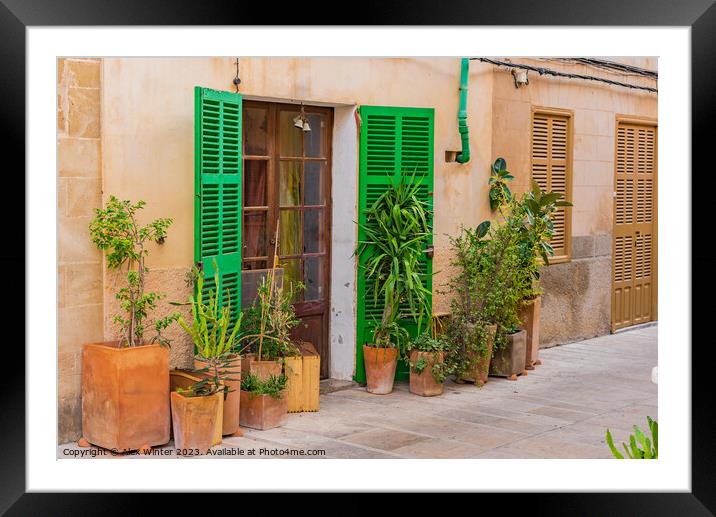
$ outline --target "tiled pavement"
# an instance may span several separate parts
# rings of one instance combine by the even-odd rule
[[[543,364],[515,382],[493,377],[483,388],[447,382],[443,396],[426,398],[409,394],[407,383],[397,383],[393,394],[381,396],[368,394],[364,389],[356,387],[321,395],[321,412],[290,414],[286,426],[265,431],[245,430],[242,438],[225,438],[223,444],[211,450],[256,450],[256,457],[284,457],[287,451],[325,450],[324,458],[611,458],[604,439],[605,429],[609,427],[617,443],[626,440],[634,423],[645,429],[647,415],[657,419],[657,386],[651,382],[651,368],[657,365],[657,326],[652,326],[543,350],[539,352]],[[77,446],[58,446],[58,457],[68,457],[60,451]],[[285,451],[280,456],[270,450]]]

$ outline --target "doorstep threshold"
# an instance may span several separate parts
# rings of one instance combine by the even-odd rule
[[[658,325],[658,320],[654,320],[656,321],[652,321],[640,324],[630,326],[621,328],[616,330],[611,333],[615,334],[619,334],[625,332],[640,330],[656,326]]]
[[[359,384],[354,381],[350,380],[343,380],[327,378],[320,381],[320,394],[326,394],[344,390],[351,389],[359,387]]]

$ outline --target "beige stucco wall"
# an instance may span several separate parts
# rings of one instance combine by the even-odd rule
[[[82,343],[103,340],[102,269],[102,255],[92,246],[87,229],[93,214],[92,209],[101,205],[101,125],[100,110],[101,70],[100,59],[58,59],[57,157],[58,255],[58,436],[59,442],[78,439],[81,427],[81,351]]]

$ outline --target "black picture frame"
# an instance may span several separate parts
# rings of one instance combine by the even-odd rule
[[[458,1],[449,6],[433,0],[385,1],[358,6],[342,20],[353,25],[562,25],[691,26],[692,161],[684,160],[684,170],[666,172],[690,177],[692,171],[701,170],[699,191],[707,194],[716,180],[707,154],[713,146],[710,130],[714,124],[716,89],[716,11],[713,0],[610,0],[602,1],[570,0],[524,3],[514,0]],[[245,6],[238,2],[141,1],[75,0],[0,0],[0,76],[4,156],[18,158],[16,165],[6,167],[6,180],[15,179],[15,193],[25,192],[23,175],[10,172],[24,170],[24,158],[25,126],[26,48],[25,31],[28,26],[97,25],[244,25],[252,23],[295,24],[308,17],[260,3]],[[665,346],[678,346],[692,356],[692,489],[691,493],[549,494],[509,495],[510,506],[529,513],[556,515],[711,515],[716,513],[716,449],[714,445],[714,407],[710,382],[715,361],[712,340],[703,324],[693,328],[692,342],[669,343]],[[114,494],[27,494],[25,488],[25,396],[24,357],[12,357],[14,369],[4,372],[0,409],[0,513],[11,515],[66,515],[104,513],[136,514],[147,508],[147,496]],[[7,243],[0,252],[6,292],[23,293],[25,276],[33,273],[25,269],[25,227],[15,222],[5,228]],[[706,224],[713,216],[705,211],[712,205],[704,197],[683,200],[684,209],[693,208],[693,235],[706,236],[704,245],[691,248],[692,268],[707,268],[713,263]],[[709,304],[692,299],[693,321],[706,321]],[[6,318],[15,317],[21,297],[15,296]],[[410,506],[423,504],[418,496],[402,504],[402,511],[410,511]],[[189,512],[190,501],[173,496]],[[491,502],[481,498],[480,507],[487,509]],[[321,2],[312,6],[311,13],[321,10]],[[339,12],[330,3],[324,12]],[[194,498],[194,502],[205,505],[205,498]],[[312,13],[308,23],[318,23]],[[341,21],[331,20],[330,25],[341,25]],[[55,348],[47,343],[48,353]]]

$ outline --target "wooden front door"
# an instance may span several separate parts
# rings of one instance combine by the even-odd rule
[[[331,159],[332,109],[308,106],[303,109],[311,131],[305,131],[295,126],[294,119],[300,114],[300,106],[252,101],[245,101],[243,114],[244,130],[244,171],[243,270],[271,268],[270,258],[274,251],[276,227],[278,223],[278,250],[280,265],[284,270],[284,284],[301,282],[306,288],[296,293],[294,307],[302,323],[294,330],[294,338],[312,342],[321,356],[321,376],[329,376],[329,347],[328,324],[330,301]]]
[[[656,320],[656,192],[657,170],[657,126],[652,124],[619,121],[616,130],[615,196],[614,211],[613,256],[612,330]]]

